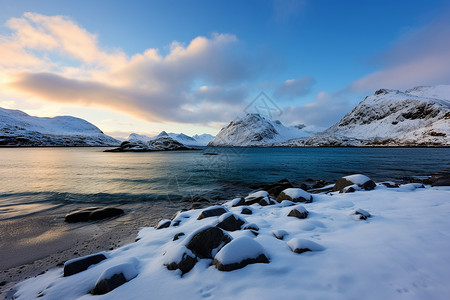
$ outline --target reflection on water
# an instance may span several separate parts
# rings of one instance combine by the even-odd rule
[[[10,214],[14,211],[26,212],[36,209],[35,204],[53,205],[82,202],[87,203],[122,203],[160,200],[165,201],[178,201],[182,198],[191,197],[201,194],[209,194],[216,197],[231,197],[240,192],[248,191],[248,186],[254,183],[275,181],[286,178],[298,184],[307,178],[335,180],[344,175],[355,173],[363,173],[376,180],[394,179],[406,176],[419,176],[446,172],[450,172],[450,149],[403,148],[214,148],[201,151],[160,152],[140,153],[103,153],[104,148],[0,148],[0,214]],[[203,155],[204,152],[214,152],[219,155]]]

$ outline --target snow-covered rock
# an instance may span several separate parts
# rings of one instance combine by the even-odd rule
[[[333,188],[333,191],[345,191],[344,189],[351,186],[356,185],[356,186],[365,190],[371,190],[375,188],[376,187],[376,183],[366,176],[361,174],[353,174],[355,175],[350,175],[342,177],[343,178],[338,179]],[[356,190],[355,188],[353,191]]]
[[[237,146],[241,147],[258,146],[269,146],[275,144],[289,141],[289,140],[308,136],[312,134],[306,131],[304,127],[300,126],[285,127],[279,120],[275,121],[269,120],[257,114],[247,114],[229,123],[229,125],[221,130],[207,146]]]
[[[131,262],[120,264],[105,270],[100,276],[97,281],[94,287],[91,291],[91,294],[96,295],[102,295],[108,293],[116,288],[121,285],[135,278],[138,274],[135,263]],[[130,261],[134,261],[131,258]],[[138,261],[134,259],[136,262]]]
[[[83,119],[69,116],[60,116],[49,118],[31,116],[19,110],[12,110],[0,108],[0,146],[117,146],[121,142],[104,134],[99,128]]]
[[[367,97],[342,119],[338,123],[321,133],[302,140],[290,141],[290,146],[422,146],[450,146],[450,84],[437,86],[417,87],[404,91],[382,89],[377,91],[374,95]]]
[[[287,244],[291,249],[294,252],[299,254],[310,251],[323,251],[325,248],[315,242],[308,240],[300,238],[293,238],[287,242]]]
[[[313,196],[302,189],[298,188],[289,188],[284,190],[279,194],[279,195],[276,200],[280,203],[284,200],[287,200],[295,202],[301,202],[308,203],[312,202]]]

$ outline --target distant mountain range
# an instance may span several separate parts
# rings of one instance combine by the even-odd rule
[[[32,116],[18,110],[12,110],[0,108],[0,146],[116,146],[120,145],[120,141],[104,134],[99,128],[83,119],[67,116],[61,116],[50,118],[44,118]]]
[[[441,85],[439,86],[427,86],[417,87],[403,92],[396,90],[383,89],[376,91],[373,96],[367,97],[337,123],[321,133],[313,134],[301,126],[293,127],[282,126],[281,122],[268,120],[257,114],[248,114],[229,123],[208,145],[213,146],[355,146],[450,146],[450,85]]]
[[[151,137],[144,135],[134,133],[130,134],[127,140],[130,141],[136,141],[147,142],[156,138],[161,137],[170,137],[176,141],[185,145],[190,146],[206,146],[214,137],[213,135],[207,134],[196,135],[192,136],[192,137],[182,133],[176,134],[178,133],[168,133],[165,131],[163,131],[156,136]]]

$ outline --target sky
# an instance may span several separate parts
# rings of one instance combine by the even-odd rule
[[[163,1],[132,1],[0,0],[0,107],[23,110],[29,114],[44,117],[71,115],[88,120],[110,135],[123,138],[132,132],[153,135],[161,131],[182,132],[190,135],[204,133],[216,134],[226,123],[247,112],[259,112],[261,101],[275,109],[270,117],[281,120],[286,125],[305,124],[317,129],[326,128],[337,122],[366,96],[381,88],[404,90],[419,85],[450,84],[450,6],[447,1],[394,1],[374,0],[344,1],[325,0]]]

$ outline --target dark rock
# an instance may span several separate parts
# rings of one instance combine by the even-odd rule
[[[65,222],[76,222],[91,221],[114,217],[125,213],[122,209],[110,207],[91,207],[72,212],[65,215]]]
[[[354,193],[356,191],[354,187],[350,186],[348,187],[343,189],[344,193]]]
[[[271,199],[263,198],[258,202],[259,205],[264,206],[272,205],[275,204],[271,201],[269,200]]]
[[[366,181],[361,187],[365,190],[372,190],[376,187],[376,183],[374,181],[370,180],[368,181]]]
[[[263,196],[259,197],[255,197],[245,198],[245,205],[251,205],[257,203],[259,203],[262,199],[263,201],[265,197],[261,197]]]
[[[358,217],[359,217],[360,220],[366,220],[366,219],[371,217],[370,213],[362,209],[358,209],[353,212],[353,214]]]
[[[291,250],[296,253],[301,254],[305,252],[308,252],[313,251],[308,248],[294,248],[296,249]]]
[[[224,265],[219,261],[215,259],[214,260],[212,264],[215,265],[218,270],[223,271],[231,271],[235,270],[240,269],[250,264],[259,263],[269,263],[269,261],[265,254],[261,254],[255,258],[249,258],[245,259],[238,263],[228,264]]]
[[[118,273],[120,274],[114,274],[111,278],[103,279],[96,283],[95,287],[91,290],[91,294],[94,295],[102,295],[107,293],[113,290],[123,284],[127,282],[127,281],[123,273]]]
[[[433,186],[450,186],[450,175],[445,175],[443,176],[438,178],[432,185]]]
[[[174,235],[173,240],[174,241],[178,240],[180,237],[185,235],[185,233],[181,233],[183,232],[179,233],[178,233]]]
[[[191,240],[185,246],[194,253],[197,257],[202,258],[213,258],[211,251],[217,248],[222,248],[225,244],[229,243],[232,239],[229,235],[223,232],[223,230],[217,227],[209,227],[204,229],[193,236]]]
[[[308,191],[308,186],[304,183],[303,183],[298,187],[306,191],[307,189]]]
[[[215,216],[219,216],[227,212],[227,210],[223,207],[214,207],[205,210],[199,215],[198,220]]]
[[[265,190],[271,195],[275,198],[284,190],[288,188],[293,188],[294,186],[286,179],[285,179],[278,181],[278,182],[271,185],[265,186],[263,189]]]
[[[298,219],[303,219],[307,218],[308,214],[308,212],[305,208],[301,209],[299,207],[300,211],[297,209],[293,209],[289,212],[288,216],[293,217],[300,218]]]
[[[399,185],[395,183],[385,182],[381,182],[381,184],[389,188],[399,188]]]
[[[218,227],[225,230],[229,231],[233,231],[240,230],[243,224],[245,224],[245,221],[244,221],[240,218],[237,216],[233,214],[231,214],[225,218],[216,225]]]
[[[250,230],[259,231],[259,227],[256,224],[252,223],[250,224],[249,224],[243,227],[245,228],[242,229],[246,230]]]
[[[252,215],[252,213],[253,213],[251,209],[247,208],[243,208],[241,211],[241,214]]]
[[[190,207],[191,210],[196,209],[207,207],[208,205],[207,203],[199,202],[195,202],[191,204]]]
[[[167,228],[170,226],[171,222],[170,220],[161,220],[156,227],[156,229],[160,229]]]
[[[92,265],[96,264],[106,259],[106,256],[103,254],[96,254],[92,255],[73,260],[72,261],[70,260],[65,263],[64,268],[64,277],[70,276],[81,272],[87,269]]]
[[[242,196],[239,201],[236,203],[232,205],[232,207],[236,207],[245,205],[245,200]]]
[[[185,252],[182,256],[181,260],[178,262],[172,262],[164,265],[170,270],[175,270],[180,269],[183,275],[184,274],[188,272],[194,267],[197,262],[197,259],[186,253]]]
[[[325,187],[327,184],[327,182],[323,180],[319,180],[315,182],[312,186],[313,189],[317,189]]]
[[[173,222],[172,225],[172,226],[176,227],[180,225],[181,221],[182,220],[177,220]]]

